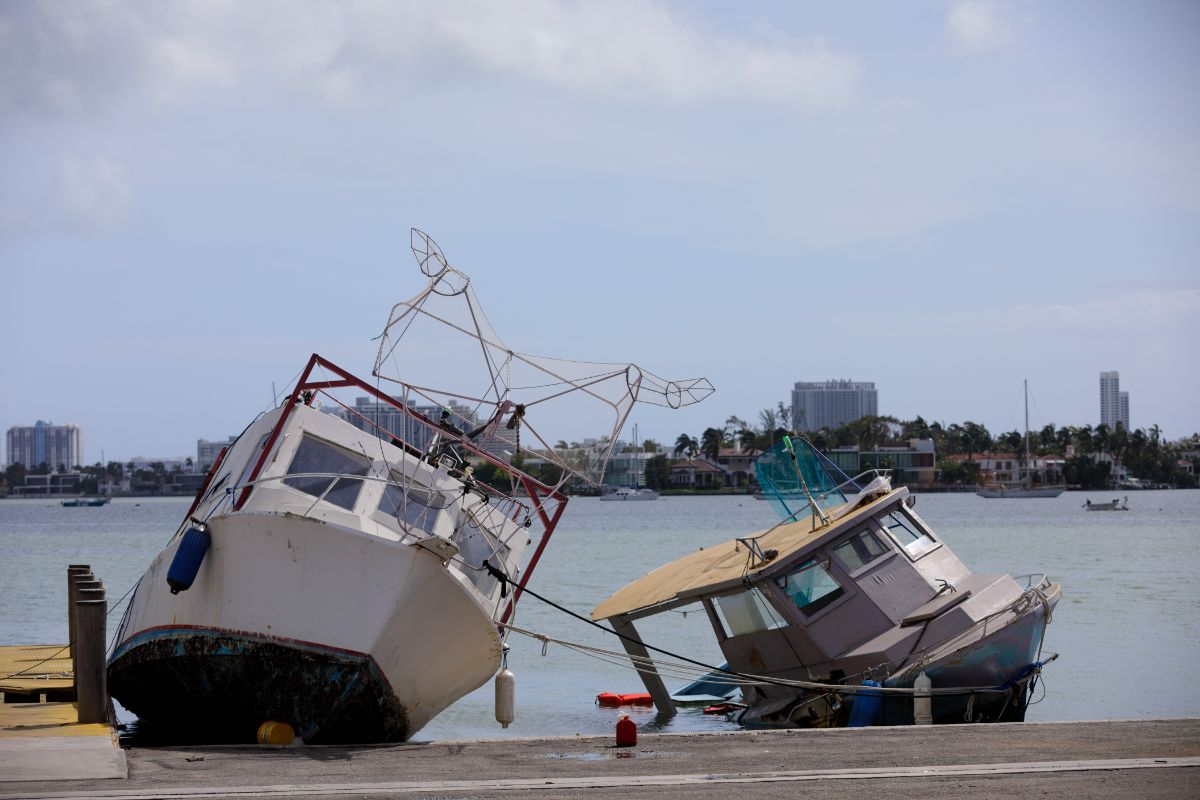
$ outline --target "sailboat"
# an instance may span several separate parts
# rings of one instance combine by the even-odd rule
[[[633,471],[634,487],[623,486],[614,491],[601,495],[600,499],[604,501],[646,501],[659,499],[659,493],[649,488],[640,488],[639,474],[641,465],[639,463],[640,450],[637,445],[638,439],[636,423],[633,427],[634,464]]]
[[[1024,433],[1025,449],[1024,459],[1021,466],[1020,477],[1016,483],[997,483],[979,487],[977,494],[982,497],[995,499],[1016,498],[1050,498],[1060,496],[1067,488],[1062,484],[1033,486],[1032,475],[1029,469],[1031,457],[1028,403],[1028,381],[1024,380],[1024,393],[1025,429]]]

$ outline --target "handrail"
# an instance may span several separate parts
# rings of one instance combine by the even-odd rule
[[[330,484],[305,512],[304,517],[319,503],[336,483],[336,479],[346,479],[379,482],[405,489],[404,486],[379,476],[359,475],[344,473],[331,473],[312,472],[272,475],[226,488],[221,499],[232,497],[243,487],[252,487],[273,482],[281,482],[294,478],[330,478]],[[485,524],[495,527],[495,523],[480,518],[477,505],[469,506],[463,503],[464,512],[488,538],[491,549],[488,556],[494,558],[499,552],[500,545],[508,545],[498,533],[486,528]],[[410,535],[419,543],[430,538],[444,538],[408,523],[398,517],[395,517],[403,532],[401,543]],[[440,511],[445,509],[426,505],[413,500],[425,509]],[[498,509],[487,506],[504,520],[509,518]],[[429,535],[423,537],[417,533],[418,530]],[[432,487],[421,487],[436,492]]]

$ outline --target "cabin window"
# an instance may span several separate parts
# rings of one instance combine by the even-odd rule
[[[891,550],[868,529],[864,529],[854,534],[851,538],[835,547],[833,551],[838,559],[848,572],[853,572]]]
[[[306,434],[303,438],[287,471],[288,475],[320,474],[304,477],[286,478],[284,484],[316,497],[324,496],[325,501],[346,509],[353,509],[363,482],[359,479],[344,477],[331,477],[331,475],[350,476],[364,476],[370,467],[370,460],[342,449],[331,444]]]
[[[219,480],[210,487],[203,497],[202,502],[206,501],[222,488],[222,487],[228,479],[230,475],[229,473],[225,473]]]
[[[915,558],[927,552],[935,547],[936,543],[929,534],[925,532],[910,519],[898,512],[892,512],[878,518],[887,531],[905,550],[909,555]]]
[[[747,591],[736,594],[713,598],[712,604],[721,622],[727,637],[736,636],[785,627],[787,623],[770,604],[757,588],[752,588]]]
[[[442,495],[414,486],[404,487],[394,484],[387,484],[379,505],[380,511],[399,520],[406,529],[416,528],[432,534],[440,510],[444,505],[445,501]]]
[[[823,563],[811,558],[786,576],[776,579],[780,586],[793,601],[803,614],[812,615],[844,594],[844,590],[828,571],[828,560]]]
[[[270,434],[269,433],[262,436],[258,444],[251,453],[240,477],[238,481],[238,487],[243,486],[249,479],[257,463],[260,456],[260,452],[265,445]]]

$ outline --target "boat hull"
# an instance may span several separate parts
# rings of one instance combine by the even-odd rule
[[[950,724],[970,722],[1022,722],[1028,702],[1029,679],[1036,664],[1047,623],[1062,592],[1058,584],[1047,584],[1039,589],[1039,598],[1006,622],[997,621],[995,631],[965,632],[963,641],[931,656],[928,662],[902,671],[883,682],[883,686],[891,688],[911,688],[922,670],[930,678],[934,689],[977,688],[984,690],[965,694],[934,694],[931,698],[933,724]],[[739,716],[739,722],[751,728],[845,727],[850,724],[856,696],[847,696],[848,703],[831,702],[829,692],[815,691],[811,693],[800,692],[791,704],[776,697],[756,708],[753,704]],[[885,693],[867,725],[914,725],[914,700],[913,695]]]
[[[286,720],[310,744],[403,741],[411,734],[407,710],[394,694],[373,656],[302,642],[275,640],[252,634],[211,629],[171,627],[142,632],[112,665],[112,693],[139,718],[139,735],[147,740],[250,741],[261,722]]]
[[[983,489],[977,490],[977,495],[981,497],[995,499],[1024,498],[1051,498],[1060,496],[1066,489],[1059,487],[1035,487],[1031,488],[1019,487]]]
[[[956,695],[935,695],[930,699],[934,724],[973,722],[1023,722],[1028,700],[1029,682],[1025,680],[1038,658],[1047,623],[1061,594],[1060,586],[1053,584],[1044,593],[1045,605],[1035,604],[995,632],[935,660],[921,668],[913,668],[884,682],[885,686],[911,688],[919,672],[924,671],[935,688],[984,687],[1004,687],[1006,691]],[[913,724],[914,718],[913,697],[892,695],[883,699],[880,724],[889,725]]]
[[[241,512],[209,520],[213,542],[191,589],[172,595],[165,580],[179,538],[160,553],[139,583],[109,662],[108,677],[111,695],[139,717],[139,725],[170,738],[202,738],[212,741],[252,741],[259,724],[268,721],[288,722],[306,742],[400,741],[409,738],[445,707],[488,680],[499,664],[501,645],[495,624],[469,585],[430,551],[300,515]]]

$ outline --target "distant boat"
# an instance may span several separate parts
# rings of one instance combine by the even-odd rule
[[[601,495],[599,499],[603,501],[634,501],[655,500],[659,499],[659,493],[655,491],[645,488],[637,489],[630,487],[621,487],[612,492]]]
[[[998,483],[981,486],[977,492],[980,497],[996,499],[1025,498],[1050,498],[1059,496],[1066,490],[1065,485],[1044,485],[1034,486],[1028,467],[1031,458],[1028,411],[1028,384],[1027,379],[1024,383],[1025,397],[1025,458],[1021,467],[1019,480],[1014,483]]]
[[[1126,497],[1123,502],[1116,499],[1108,502],[1097,503],[1093,503],[1089,498],[1082,507],[1089,511],[1128,511],[1128,498]]]
[[[97,507],[106,505],[110,502],[110,498],[106,497],[98,497],[94,498],[74,498],[62,501],[61,504],[64,507]]]
[[[608,501],[647,501],[659,499],[659,492],[646,488],[639,488],[638,475],[638,465],[636,461],[633,471],[634,475],[634,487],[621,487],[612,492],[602,494],[599,500]],[[633,441],[635,459],[638,454],[637,444],[638,438],[636,423],[633,428]]]

